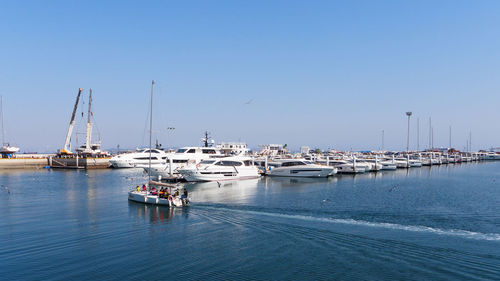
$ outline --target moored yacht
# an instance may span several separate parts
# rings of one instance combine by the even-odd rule
[[[150,157],[151,156],[151,165],[163,164],[166,162],[167,154],[165,151],[158,149],[145,149],[136,152],[126,153],[114,156],[110,159],[110,163],[113,168],[133,168],[139,165],[148,165]]]
[[[216,159],[212,159],[204,160],[197,164],[178,169],[179,174],[187,181],[201,182],[206,181],[215,181],[234,180],[256,178],[260,176],[257,168],[250,157],[242,157],[239,156],[235,157],[227,157]]]
[[[397,168],[398,167],[389,160],[382,160],[370,158],[365,158],[367,159],[362,159],[366,162],[371,163],[375,163],[379,165],[380,165],[380,170],[396,170]]]
[[[363,165],[357,165],[355,161],[337,160],[329,160],[329,165],[330,165],[336,168],[338,173],[362,173],[366,172],[366,167]]]
[[[281,164],[279,167],[275,167],[270,170],[268,174],[270,176],[295,177],[327,177],[336,173],[337,171],[336,167],[318,165],[310,161],[299,159],[289,159],[285,160],[280,160]]]

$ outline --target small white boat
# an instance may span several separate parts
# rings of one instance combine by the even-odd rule
[[[136,202],[149,204],[169,206],[170,207],[181,207],[188,206],[190,202],[187,192],[181,195],[179,188],[172,185],[156,182],[149,182],[147,190],[138,190],[139,188],[128,193],[128,200]],[[170,189],[168,195],[162,196],[164,195],[159,193],[160,187]],[[154,187],[157,186],[158,190]],[[175,188],[177,190],[172,190]]]
[[[237,156],[235,157],[226,157],[218,159],[211,159],[202,161],[196,165],[191,165],[177,170],[186,181],[194,182],[215,181],[233,180],[257,178],[260,176],[257,166],[254,165],[252,159],[249,157]]]
[[[293,177],[327,177],[336,173],[337,173],[337,169],[335,167],[318,165],[306,160],[296,159],[290,159],[288,160],[280,160],[281,164],[279,167],[275,167],[270,170],[268,174],[270,176]]]
[[[5,154],[12,154],[17,152],[21,149],[18,147],[12,146],[8,143],[5,143],[5,133],[4,126],[3,107],[3,98],[4,97],[0,96],[0,116],[1,120],[2,140],[2,146],[0,150],[0,153]]]
[[[5,144],[7,145],[3,145],[0,151],[0,153],[9,154],[15,153],[19,151],[20,149],[19,147],[15,147],[10,145],[11,144]]]

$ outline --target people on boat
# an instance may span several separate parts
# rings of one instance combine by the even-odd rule
[[[178,195],[179,197],[180,193],[179,189],[176,189],[173,195],[177,197]]]
[[[141,188],[138,184],[136,188],[139,193],[141,190]]]
[[[168,188],[166,188],[165,198],[166,198],[170,201],[172,202],[173,201],[173,197],[170,193]]]
[[[163,198],[164,196],[164,188],[162,187],[159,192],[159,198]]]
[[[188,198],[188,191],[185,187],[183,193],[184,194],[180,197],[183,198]]]
[[[147,185],[143,184],[142,189],[142,191],[146,191],[146,186]]]
[[[185,206],[188,204],[188,191],[185,187],[182,196],[181,194],[181,199],[184,207]]]
[[[157,191],[155,187],[153,187],[151,193],[153,195],[158,195]]]

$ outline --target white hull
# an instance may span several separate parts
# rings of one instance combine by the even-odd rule
[[[181,174],[186,181],[191,182],[201,182],[218,181],[237,180],[250,179],[254,179],[260,177],[256,169],[255,173],[247,174],[234,173],[218,174],[211,174],[189,173],[191,174],[181,172]]]
[[[150,154],[149,149],[145,149],[145,150],[138,152],[120,154],[115,156],[110,159],[110,165],[114,168],[132,168],[137,167],[143,165],[149,165],[150,161],[150,155],[151,157],[151,164],[154,165],[165,164],[166,160],[167,153],[161,150],[156,149],[152,149]]]
[[[20,149],[21,148],[10,146],[3,146],[0,152],[1,153],[15,153],[19,151]]]
[[[124,160],[126,161],[112,161],[112,159],[111,158],[110,163],[113,168],[137,168],[143,166],[149,165],[149,161],[148,160],[132,161]],[[151,164],[154,165],[159,165],[165,162],[163,161],[152,161]]]
[[[339,173],[346,173],[351,174],[362,173],[366,172],[365,168],[364,167],[354,166],[351,164],[343,164],[339,165],[336,165],[337,171]]]
[[[318,166],[314,165],[317,167],[294,166],[290,167],[282,167],[274,168],[270,171],[268,175],[270,176],[293,177],[327,177],[336,173],[338,171],[334,167],[330,167]]]
[[[179,172],[186,181],[191,182],[223,181],[228,180],[232,180],[251,179],[260,177],[257,167],[253,166],[247,167],[240,167],[236,168],[230,167],[222,167],[216,170],[214,169],[202,169],[194,168],[184,169],[180,169]]]
[[[147,193],[143,191],[132,191],[128,193],[128,200],[141,203],[159,205],[179,207],[183,207],[182,199],[181,199],[177,197],[172,200],[174,201],[168,201],[170,200],[154,195],[147,195]]]
[[[485,155],[484,159],[487,160],[500,160],[500,154],[489,154]]]

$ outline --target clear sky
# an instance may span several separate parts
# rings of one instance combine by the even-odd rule
[[[429,117],[432,117],[435,146],[448,146],[449,125],[452,125],[452,146],[462,149],[471,131],[473,149],[500,146],[500,1],[263,1],[0,1],[0,93],[3,97],[6,139],[26,151],[53,151],[62,147],[78,87],[94,90],[94,115],[104,148],[126,147],[133,148],[147,143],[146,130],[151,80],[157,81],[154,115],[154,133],[164,146],[198,145],[204,131],[209,130],[216,141],[245,141],[252,147],[266,143],[286,143],[294,150],[305,144],[311,147],[361,150],[380,148],[382,129],[385,133],[385,149],[406,149],[407,111],[412,111],[410,148],[416,148],[416,118],[420,118],[420,148],[428,146]],[[80,124],[77,131],[84,132]]]

